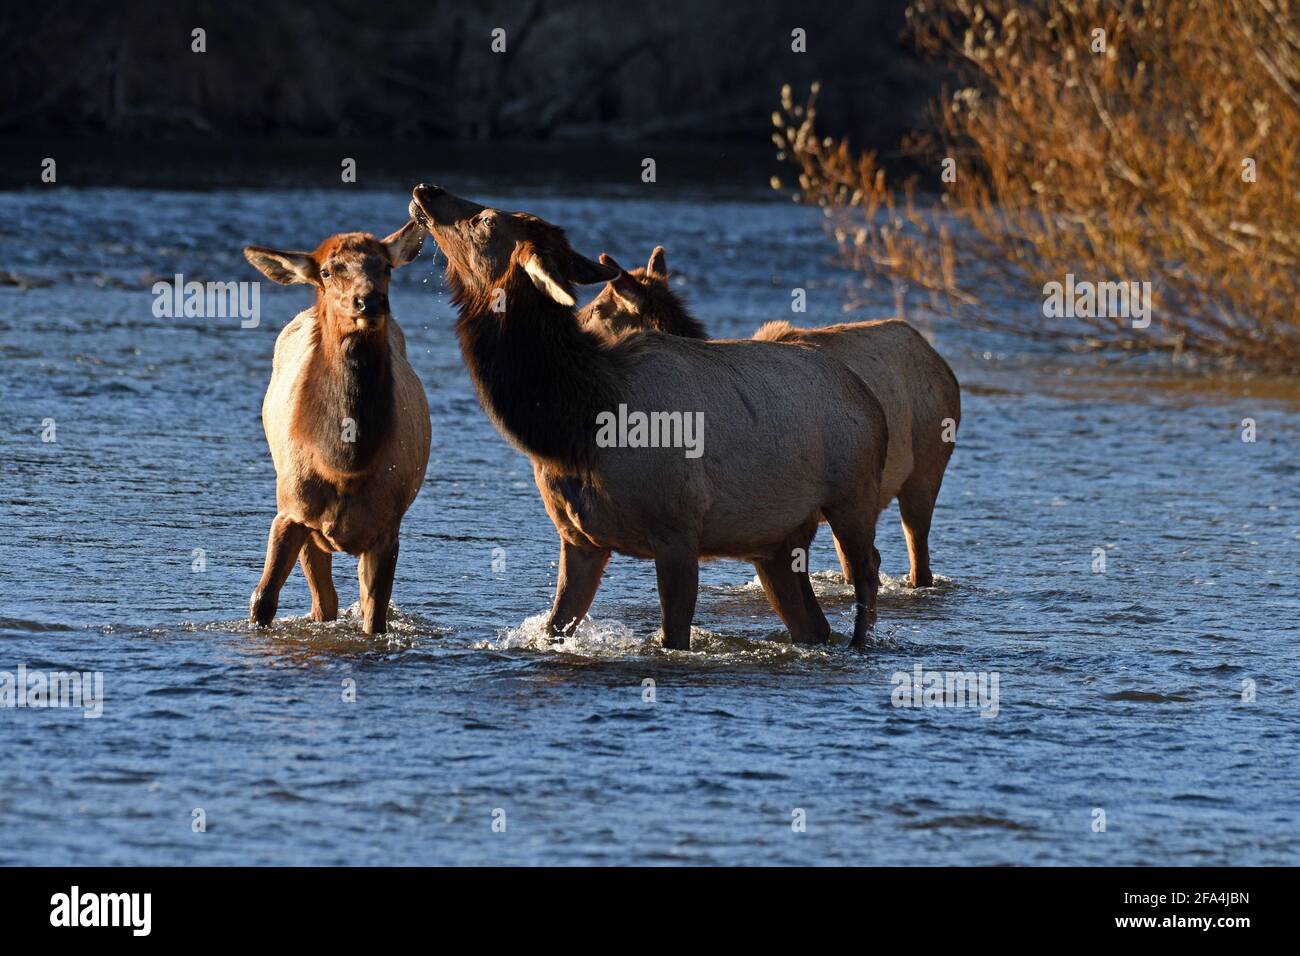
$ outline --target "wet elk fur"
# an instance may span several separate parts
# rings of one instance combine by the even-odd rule
[[[886,320],[799,329],[783,321],[767,323],[756,332],[753,339],[815,347],[845,363],[866,382],[883,405],[888,424],[889,440],[879,505],[881,511],[896,497],[909,552],[911,587],[932,586],[928,539],[933,511],[955,440],[961,413],[959,384],[947,363],[912,326],[901,320]],[[619,272],[579,314],[583,327],[612,341],[638,330],[655,330],[702,340],[707,335],[670,287],[663,246],[655,248],[645,268]],[[846,580],[852,580],[852,569],[837,538],[836,545]],[[614,263],[608,256],[601,256],[602,263]]]
[[[315,304],[292,320],[277,337],[271,379],[263,402],[262,421],[276,470],[277,513],[270,530],[263,574],[250,600],[250,620],[265,626],[275,617],[280,590],[298,558],[312,593],[312,620],[335,620],[339,604],[331,576],[331,554],[340,551],[357,556],[364,632],[384,633],[397,559],[400,522],[423,482],[430,446],[430,420],[423,388],[407,360],[404,335],[390,313],[387,293],[392,269],[410,262],[419,252],[425,231],[413,221],[383,240],[364,233],[345,233],[328,238],[313,252],[283,252],[261,247],[245,248],[247,261],[274,282],[314,286]]]
[[[611,551],[655,561],[665,647],[689,650],[701,558],[734,557],[755,561],[766,593],[796,640],[823,641],[830,632],[810,586],[793,569],[796,549],[807,547],[823,513],[842,542],[853,569],[858,604],[853,639],[861,647],[874,610],[877,578],[873,536],[888,433],[882,408],[870,390],[847,367],[816,350],[761,342],[703,342],[650,332],[607,343],[578,326],[572,285],[606,281],[619,273],[574,253],[561,230],[531,215],[489,209],[434,187],[416,187],[411,211],[427,228],[447,258],[447,279],[461,314],[456,327],[462,353],[486,412],[504,436],[531,457],[542,500],[561,538],[560,580],[547,627],[555,634],[569,633],[588,612]],[[703,411],[706,424],[701,458],[687,459],[681,448],[599,447],[596,417],[621,405],[647,413]]]

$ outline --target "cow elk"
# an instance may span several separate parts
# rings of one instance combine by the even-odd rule
[[[532,215],[487,208],[430,185],[415,188],[411,214],[425,225],[447,259],[446,277],[460,312],[456,327],[461,351],[486,413],[505,437],[531,458],[537,486],[562,542],[557,592],[547,626],[552,634],[568,634],[587,613],[612,551],[655,562],[664,642],[669,649],[689,650],[701,559],[729,557],[755,561],[764,590],[796,641],[826,641],[830,631],[806,577],[795,572],[798,550],[807,548],[823,514],[834,530],[852,568],[856,599],[853,644],[862,647],[876,608],[877,562],[873,541],[887,441],[884,412],[869,388],[844,365],[818,350],[753,341],[705,342],[650,332],[607,342],[579,327],[572,285],[612,280],[620,270],[575,254],[560,229]],[[597,423],[627,409],[654,416],[697,415],[708,425],[697,451],[655,443],[601,440]]]
[[[423,387],[407,360],[404,336],[389,309],[388,288],[392,270],[417,257],[425,230],[413,220],[383,240],[366,233],[342,233],[326,239],[314,252],[286,252],[255,246],[243,250],[248,261],[272,282],[310,285],[316,294],[313,306],[295,317],[277,337],[271,379],[262,405],[262,423],[276,469],[277,512],[270,529],[263,573],[250,601],[250,620],[264,626],[273,621],[281,588],[298,558],[312,594],[311,619],[322,622],[337,618],[338,600],[330,570],[334,551],[357,556],[364,633],[384,633],[397,560],[400,522],[422,485],[430,447],[430,420]]]
[[[959,384],[947,363],[909,323],[895,319],[799,329],[784,321],[768,322],[753,335],[756,340],[815,347],[847,365],[871,388],[883,406],[888,424],[888,450],[881,485],[880,510],[897,498],[909,555],[911,587],[932,586],[928,538],[934,507],[955,442],[956,431],[961,416]],[[670,286],[664,247],[654,249],[646,268],[619,272],[579,315],[584,328],[612,341],[637,331],[654,330],[701,340],[708,336]],[[837,536],[836,547],[846,580],[852,581],[852,567]],[[609,256],[601,256],[601,263],[613,263]],[[808,394],[808,401],[819,401],[819,396]]]

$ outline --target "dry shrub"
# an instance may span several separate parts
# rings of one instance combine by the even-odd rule
[[[936,133],[924,151],[942,195],[936,202],[918,200],[914,180],[891,189],[876,156],[822,136],[816,128],[816,84],[804,106],[783,89],[781,110],[773,115],[780,156],[799,168],[797,199],[822,206],[846,261],[868,278],[890,279],[900,299],[969,321],[1092,349],[1152,351],[1291,372],[1300,368],[1300,29],[1290,0],[1076,0],[1031,4],[1009,0],[925,0],[909,10],[909,21],[920,49],[953,60],[967,86],[935,103]],[[1040,306],[1045,283],[1064,282],[1068,272],[1081,281],[1151,281],[1154,295],[1150,327],[1139,330],[1125,317],[1047,318]],[[943,158],[955,160],[956,182],[939,182]],[[1105,30],[1105,52],[1094,52],[1099,30]]]

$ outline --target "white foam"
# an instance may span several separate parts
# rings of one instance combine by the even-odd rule
[[[934,574],[934,586],[927,588],[914,589],[908,586],[906,574],[894,577],[882,571],[879,575],[878,597],[922,599],[952,587],[953,579]],[[855,596],[853,587],[847,583],[841,572],[836,570],[822,570],[808,573],[815,592],[819,598],[831,598],[852,600]],[[750,581],[733,589],[738,592],[763,591],[756,574]]]
[[[362,631],[363,619],[359,601],[340,611],[335,621],[321,622],[313,621],[309,615],[277,615],[268,629],[263,629],[245,619],[223,623],[216,626],[263,637],[275,643],[301,644],[324,649],[401,649],[416,646],[421,638],[444,635],[447,631],[417,616],[404,614],[397,605],[391,603],[386,620],[386,634],[367,635]],[[199,631],[211,628],[212,624],[193,622],[187,626]]]
[[[837,644],[818,646],[794,644],[775,621],[776,629],[766,636],[750,638],[734,634],[722,634],[695,627],[691,631],[691,652],[663,649],[659,631],[637,634],[628,625],[616,620],[584,618],[573,632],[558,640],[546,630],[547,613],[526,618],[519,626],[501,631],[495,639],[478,642],[475,649],[527,651],[604,659],[622,659],[646,657],[700,664],[737,663],[783,663],[789,661],[824,660],[842,655],[845,637],[835,638]]]
[[[572,632],[560,639],[550,633],[545,625],[549,615],[544,613],[527,618],[519,626],[502,631],[495,640],[484,641],[474,646],[483,649],[510,650],[526,650],[561,653],[579,653],[589,656],[625,656],[646,651],[650,640],[649,636],[637,637],[631,628],[619,621],[584,618]]]

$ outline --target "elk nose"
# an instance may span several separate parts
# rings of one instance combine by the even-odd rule
[[[377,292],[372,292],[363,297],[358,295],[354,300],[354,307],[357,313],[369,315],[382,315],[387,313],[389,306],[387,294]]]

